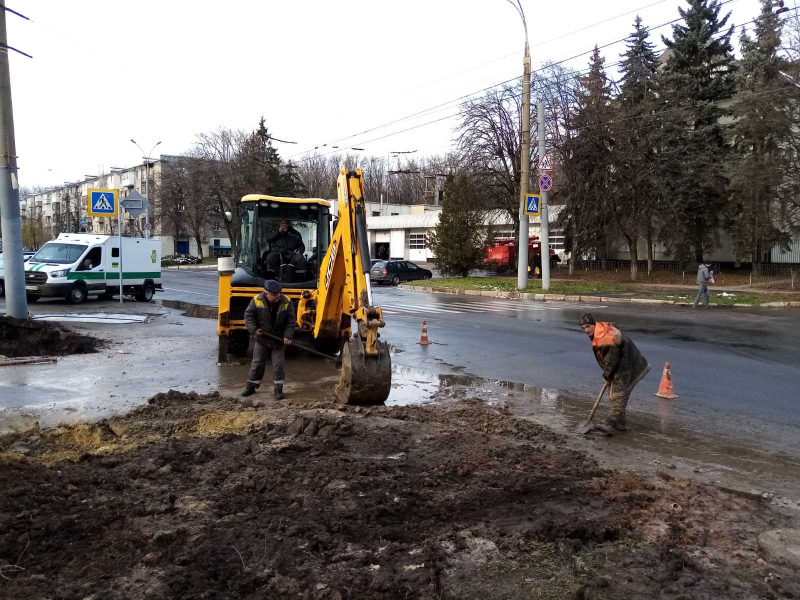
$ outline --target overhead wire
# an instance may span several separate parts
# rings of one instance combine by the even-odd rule
[[[390,137],[411,131],[447,120],[455,117],[459,115],[461,111],[460,108],[457,112],[434,120],[423,123],[398,131],[384,135],[368,140],[358,142],[358,145],[361,146]],[[443,103],[425,111],[421,111],[413,116],[423,115],[427,113],[432,114],[431,110],[452,104],[452,102]],[[336,149],[331,151],[313,155],[314,158],[327,156],[338,153],[341,149]],[[567,78],[575,78],[580,77],[582,72],[575,73],[566,75]],[[365,131],[364,133],[375,131],[389,125],[389,124],[373,128]],[[742,27],[754,23],[755,19],[739,25]],[[411,118],[411,116],[393,121],[392,124]],[[520,98],[522,94],[510,95],[510,99]],[[302,153],[295,154],[288,158],[293,158],[301,154],[307,154],[313,150]],[[520,78],[516,77],[503,83],[509,83]],[[458,99],[461,100],[474,95],[473,93]],[[620,61],[608,66],[614,66],[620,64],[625,61]],[[547,81],[553,78],[540,78],[539,81]],[[486,91],[496,86],[491,86],[480,91]],[[302,162],[308,159],[301,159],[294,162]],[[559,63],[548,63],[549,67]],[[356,134],[349,137],[355,137],[363,134]],[[545,69],[540,69],[533,73],[540,72]],[[718,37],[725,37],[726,33]],[[629,36],[625,38],[626,41],[631,36]],[[800,8],[792,9],[793,10],[800,10]],[[597,124],[590,127],[600,126]],[[682,108],[687,108],[685,104]],[[731,2],[736,0],[727,0]]]
[[[348,140],[425,114],[435,110],[508,83],[518,80],[521,76],[516,76],[510,79],[499,82],[439,104],[405,116],[344,137],[333,141],[315,145],[315,147],[299,152],[287,157],[287,160],[313,151],[319,148],[341,143]],[[594,52],[595,48],[602,49],[630,39],[630,33],[624,37],[590,49],[555,62],[548,62],[538,69],[534,70],[531,74],[536,74],[554,66],[556,66],[585,55]],[[680,17],[655,26],[645,28],[649,32],[653,31],[684,20]],[[718,4],[722,6],[733,3],[740,0],[724,0]],[[549,41],[555,41],[572,34],[573,32],[554,38]],[[589,28],[597,24],[586,27]]]

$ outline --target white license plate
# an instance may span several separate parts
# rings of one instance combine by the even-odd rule
[[[39,291],[39,287],[37,286],[26,286],[26,290],[31,291]]]

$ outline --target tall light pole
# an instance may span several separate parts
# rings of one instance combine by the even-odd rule
[[[153,147],[148,154],[145,155],[144,151],[140,145],[133,139],[129,140],[136,145],[140,150],[142,152],[145,163],[145,196],[147,207],[145,217],[145,237],[149,239],[150,235],[149,230],[146,226],[150,223],[149,214],[149,164],[151,160],[151,156],[156,147],[161,144],[161,141],[157,142]]]
[[[529,219],[525,212],[525,205],[529,182],[530,160],[530,99],[531,77],[531,62],[529,49],[527,23],[523,9],[519,0],[507,0],[517,11],[522,21],[525,33],[525,50],[523,62],[524,71],[523,76],[522,124],[521,141],[520,196],[518,271],[518,277],[517,286],[520,291],[526,289],[528,281],[528,252],[529,230]]]
[[[8,316],[19,319],[27,319],[28,313],[23,256],[22,233],[17,166],[13,114],[6,28],[6,13],[5,0],[0,0],[0,44],[3,48],[0,52],[0,215],[5,267],[6,308]]]

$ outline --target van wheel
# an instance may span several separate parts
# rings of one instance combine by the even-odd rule
[[[152,301],[155,291],[153,285],[149,283],[145,283],[141,288],[141,292],[136,295],[136,300],[143,302],[148,302]]]
[[[87,296],[87,292],[85,288],[79,284],[75,284],[71,289],[68,296],[67,295],[67,300],[72,304],[81,304],[86,300]]]
[[[5,295],[4,282],[3,280],[0,280],[0,297],[2,297]]]

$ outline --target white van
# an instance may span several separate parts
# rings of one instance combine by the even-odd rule
[[[42,297],[61,296],[75,304],[83,302],[90,295],[112,296],[119,293],[120,251],[118,236],[83,234],[60,234],[57,239],[44,244],[34,256],[25,263],[25,279],[28,302],[36,302]],[[161,289],[161,241],[151,239],[122,237],[122,261],[124,294],[134,294],[138,300],[149,302],[153,297],[156,289]]]

